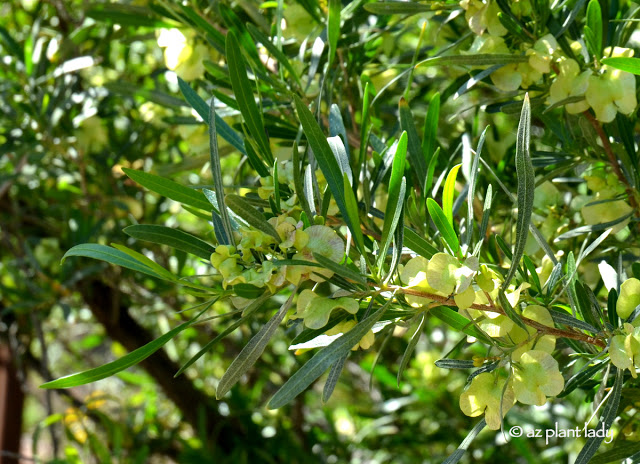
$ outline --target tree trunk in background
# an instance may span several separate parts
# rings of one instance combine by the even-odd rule
[[[4,464],[17,463],[20,450],[20,441],[22,426],[22,419],[24,400],[24,395],[17,377],[17,372],[13,363],[11,352],[8,345],[4,344],[0,344],[0,449],[3,453],[0,456],[0,464]]]
[[[180,367],[170,359],[164,350],[160,349],[139,364],[151,375],[162,389],[167,397],[181,410],[185,419],[197,430],[202,422],[198,419],[203,416],[207,428],[206,432],[212,439],[212,445],[227,453],[231,453],[236,446],[246,445],[246,440],[250,437],[254,445],[256,440],[260,441],[261,437],[250,420],[242,422],[231,415],[227,417],[222,416],[213,403],[211,398],[193,385],[185,374],[174,379],[174,375]],[[132,351],[150,342],[155,338],[132,318],[127,307],[118,297],[119,291],[98,280],[84,282],[79,289],[85,301],[95,317],[104,327],[109,337],[124,346],[128,351]],[[205,413],[199,417],[199,410]]]

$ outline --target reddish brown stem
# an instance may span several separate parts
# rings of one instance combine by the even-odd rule
[[[604,340],[598,337],[589,336],[582,333],[571,330],[564,330],[546,326],[529,318],[521,317],[524,323],[541,333],[555,336],[573,339],[597,346],[601,348],[605,348],[606,344]],[[390,290],[395,290],[405,294],[427,298],[438,302],[442,305],[449,306],[457,306],[455,302],[448,297],[433,294],[414,289],[391,285],[387,287]],[[496,313],[507,316],[503,309],[494,305],[472,304],[469,308]]]
[[[603,145],[604,150],[607,156],[615,174],[625,187],[625,190],[628,196],[630,205],[631,205],[635,212],[636,217],[640,217],[640,211],[633,188],[628,182],[619,166],[617,158],[606,134],[602,126],[588,110],[583,113],[591,124],[601,140]]]

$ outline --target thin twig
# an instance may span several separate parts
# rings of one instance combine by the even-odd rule
[[[598,337],[589,336],[582,333],[570,330],[564,330],[553,327],[549,327],[531,319],[525,317],[521,317],[522,321],[527,325],[535,329],[539,332],[544,334],[573,339],[577,340],[603,348],[607,347],[605,341]],[[431,299],[438,302],[442,305],[449,306],[457,306],[455,302],[448,297],[433,294],[414,289],[391,285],[385,287],[390,290],[396,290],[402,293]],[[478,310],[496,313],[507,316],[502,308],[494,305],[472,304],[470,308]]]

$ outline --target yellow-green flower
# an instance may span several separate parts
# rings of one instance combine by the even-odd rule
[[[237,283],[244,283],[245,279],[242,274],[243,268],[236,263],[240,256],[236,251],[235,247],[226,245],[219,245],[211,255],[210,260],[213,266],[223,278],[223,287],[225,288],[229,285],[234,285]]]
[[[513,386],[516,399],[525,404],[543,406],[546,402],[548,397],[556,396],[561,393],[564,387],[564,379],[559,370],[557,361],[547,352],[539,350],[531,350],[522,354],[517,364],[515,364],[513,369],[514,377]]]
[[[514,392],[511,383],[505,388],[505,384],[506,380],[498,377],[492,373],[485,372],[478,375],[473,379],[469,387],[460,397],[460,408],[465,415],[472,417],[480,416],[484,413],[487,424],[490,429],[495,430],[499,429],[503,418],[510,409],[515,403]]]
[[[411,288],[432,294],[442,294],[430,286],[427,280],[427,272],[429,260],[421,256],[417,256],[409,260],[400,271],[400,279],[402,284],[406,287]],[[405,299],[411,306],[416,308],[426,306],[434,300],[428,298],[406,294]]]
[[[550,90],[549,104],[554,104],[570,97],[576,97],[584,95],[588,87],[589,81],[592,71],[588,70],[581,72],[578,64],[575,60],[563,57],[558,61],[559,74],[551,85]],[[589,107],[589,103],[585,100],[579,102],[571,103],[564,106],[569,114],[576,114],[586,111]]]
[[[620,288],[620,294],[617,301],[616,308],[616,312],[621,319],[627,319],[633,312],[638,305],[640,305],[640,280],[635,278],[631,278],[623,282]]]
[[[624,334],[616,335],[612,338],[609,350],[610,358],[613,365],[622,370],[629,369],[633,378],[637,378],[637,374],[636,370],[640,365],[640,328],[634,328],[630,323],[624,323]]]
[[[509,334],[511,341],[516,345],[522,345],[512,352],[512,361],[518,362],[524,353],[533,349],[535,344],[535,349],[549,353],[552,353],[555,348],[556,341],[556,337],[551,335],[546,335],[536,338],[537,330],[527,326],[527,331],[514,324],[512,329]],[[522,316],[535,321],[548,327],[554,327],[554,322],[548,310],[542,306],[536,305],[529,305],[522,311]],[[527,340],[531,340],[527,343],[523,343]]]
[[[342,297],[333,299],[319,296],[310,290],[306,289],[298,297],[296,318],[303,318],[305,326],[311,329],[319,329],[323,327],[327,324],[332,313],[336,309],[342,309],[351,314],[356,314],[360,308],[357,300],[347,297]]]

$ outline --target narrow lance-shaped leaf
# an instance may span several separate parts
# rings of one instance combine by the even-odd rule
[[[458,164],[451,169],[445,181],[443,189],[443,211],[450,225],[453,227],[453,200],[455,189],[455,184],[458,172],[462,165]]]
[[[405,99],[401,97],[399,104],[399,110],[401,129],[407,132],[408,147],[407,149],[412,168],[415,172],[415,177],[418,179],[420,188],[422,188],[422,184],[427,175],[427,165],[421,148],[418,134],[415,125],[413,115],[409,106]]]
[[[287,70],[294,79],[299,89],[301,89],[302,85],[299,77],[286,55],[273,44],[269,38],[265,35],[255,26],[251,22],[246,24],[247,29],[256,41],[261,43],[267,50],[278,62],[281,65]]]
[[[624,371],[621,369],[617,369],[614,384],[606,404],[603,409],[602,414],[599,419],[598,424],[593,428],[599,431],[602,430],[607,434],[617,415],[618,409],[620,402],[622,387],[624,380]],[[595,434],[588,439],[586,444],[577,457],[575,463],[578,464],[587,464],[595,454],[605,438],[604,434]]]
[[[416,232],[406,226],[404,229],[404,245],[416,253],[428,259],[430,259],[434,254],[438,253],[438,249],[432,245],[423,238],[419,236]]]
[[[340,15],[342,7],[342,4],[340,0],[329,0],[328,24],[329,56],[329,67],[333,62],[335,57],[340,31]]]
[[[517,204],[518,208],[515,243],[511,265],[502,287],[506,289],[515,275],[521,259],[524,254],[533,208],[535,185],[535,175],[529,152],[530,138],[531,112],[528,94],[526,93],[517,134],[516,151],[516,171],[518,183],[517,190]]]
[[[335,362],[332,366],[328,377],[323,389],[322,402],[325,403],[329,400],[336,386],[343,369],[345,363],[350,353],[347,353]]]
[[[263,123],[262,114],[259,110],[256,104],[252,88],[246,72],[245,62],[243,57],[236,37],[234,31],[229,31],[226,40],[226,54],[232,87],[238,106],[248,128],[249,132],[254,138],[264,160],[268,165],[272,165],[274,161]]]
[[[220,217],[227,239],[231,245],[235,245],[235,241],[233,235],[233,231],[226,205],[219,153],[217,139],[216,124],[210,123],[209,128],[210,164],[215,191],[216,202],[218,206],[218,210]],[[215,121],[215,111],[212,99],[209,109],[209,115],[210,121]]]
[[[220,399],[228,392],[253,365],[262,354],[267,344],[272,337],[284,318],[293,301],[295,294],[295,290],[286,302],[282,306],[279,310],[260,330],[249,342],[242,350],[229,367],[219,382],[216,393],[216,398]]]
[[[210,115],[209,106],[185,81],[178,77],[179,88],[187,101],[203,120],[206,124],[210,124]],[[238,133],[234,130],[221,118],[216,113],[214,119],[217,133],[242,154],[247,155],[243,139]]]
[[[268,409],[276,409],[287,404],[303,391],[335,362],[341,358],[352,349],[355,344],[365,335],[382,316],[394,299],[394,297],[390,297],[385,304],[372,314],[361,321],[348,332],[340,337],[324,348],[319,351],[288,380],[276,393],[270,401],[268,405]]]
[[[137,183],[150,190],[180,203],[207,211],[211,211],[211,205],[201,193],[170,180],[159,176],[144,172],[127,168],[122,168],[126,175]]]
[[[397,225],[404,202],[404,190],[402,186],[405,182],[403,174],[404,174],[408,140],[406,132],[403,132],[399,140],[392,166],[389,184],[388,199],[385,214],[385,218],[380,245],[379,256],[377,264],[379,272],[383,264]]]
[[[172,273],[149,258],[141,253],[130,249],[123,245],[112,243],[111,245],[116,249],[126,254],[136,260],[144,264],[159,275],[166,280],[173,281],[177,279]]]
[[[362,114],[360,131],[361,135],[360,142],[360,148],[358,162],[354,167],[356,176],[354,176],[356,186],[360,179],[360,170],[363,165],[364,167],[366,153],[368,144],[369,126],[369,111],[371,103],[371,99],[372,89],[368,81],[364,87],[363,99]]]
[[[637,75],[640,75],[640,58],[626,57],[613,57],[609,58],[602,59],[602,63],[608,66],[627,72]]]
[[[273,237],[278,244],[280,242],[280,238],[274,227],[265,219],[264,215],[244,199],[237,195],[231,194],[227,196],[227,203],[230,209],[244,220],[250,225],[263,232]]]
[[[68,250],[62,258],[62,262],[72,256],[87,257],[100,260],[146,274],[160,279],[169,280],[175,279],[168,279],[151,268],[146,264],[141,262],[123,251],[105,245],[95,244],[80,244]]]
[[[96,368],[67,376],[48,382],[40,386],[40,388],[50,389],[69,388],[94,382],[111,376],[121,371],[137,364],[141,362],[159,349],[179,333],[195,323],[200,316],[211,306],[209,305],[199,313],[191,320],[180,325],[162,336],[131,352],[117,360]]]
[[[475,195],[477,183],[479,162],[486,135],[488,129],[488,125],[482,133],[479,140],[475,155],[471,164],[471,168],[469,171],[469,180],[468,178],[469,186],[467,195],[467,205],[468,209],[467,213],[467,232],[465,236],[465,241],[466,245],[470,245],[473,234],[474,214],[473,207],[473,203],[475,199]],[[482,241],[482,235],[479,240]]]
[[[460,249],[459,240],[452,226],[438,204],[430,197],[427,201],[427,207],[430,215],[436,226],[436,227],[453,253],[457,256],[460,254]]]
[[[524,322],[521,318],[519,314],[515,312],[507,298],[505,294],[503,289],[500,289],[498,297],[500,304],[506,315],[510,319],[523,329],[524,329],[526,332],[527,328]]]
[[[242,312],[242,317],[240,318],[228,327],[216,335],[217,336],[205,344],[198,353],[191,357],[176,373],[173,377],[177,377],[180,375],[211,349],[214,345],[252,318],[255,311],[261,307],[265,302],[271,298],[272,294],[268,291],[254,300]]]
[[[423,155],[427,165],[430,166],[433,157],[436,149],[437,139],[436,141],[440,110],[440,94],[435,92],[429,103],[427,114],[425,120],[422,147]],[[427,191],[430,187],[426,187]]]
[[[355,230],[359,225],[351,222],[348,210],[346,205],[344,185],[342,171],[330,146],[325,136],[319,126],[312,113],[297,95],[294,95],[295,104],[298,115],[305,134],[319,167],[324,175],[331,193],[335,200],[337,205],[353,235],[358,234]]]
[[[125,228],[123,231],[134,238],[160,244],[167,245],[173,248],[187,252],[204,259],[209,259],[211,253],[215,250],[213,246],[206,242],[186,232],[168,227],[157,225],[133,225]]]
[[[411,15],[423,12],[431,11],[431,7],[422,3],[403,1],[388,1],[384,2],[376,2],[365,4],[364,9],[369,12],[378,15],[390,15],[394,14]]]
[[[585,35],[588,35],[590,40],[587,41],[593,55],[597,57],[601,55],[603,32],[602,13],[599,0],[591,0],[588,5],[587,10],[587,25],[585,28]]]
[[[478,424],[476,424],[456,450],[442,463],[445,464],[454,464],[458,463],[463,456],[470,445],[477,435],[483,430],[486,425],[484,417]]]
[[[399,386],[402,375],[408,364],[422,333],[423,326],[426,320],[426,313],[423,312],[420,316],[420,321],[416,330],[413,334],[408,345],[403,354],[398,371],[397,376],[397,386]]]
[[[354,228],[352,230],[353,237],[357,247],[361,254],[365,259],[368,265],[370,266],[368,254],[365,248],[363,235],[359,226],[360,222],[359,218],[357,201],[350,182],[348,178],[347,173],[343,173],[343,184],[345,199],[345,206],[347,211],[349,223],[354,224]]]

